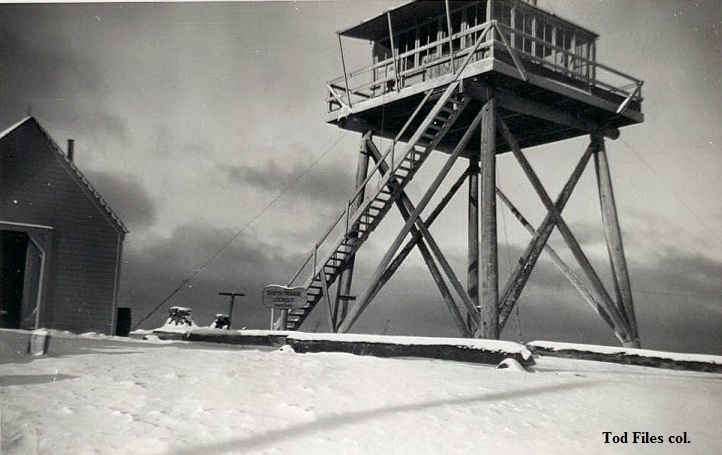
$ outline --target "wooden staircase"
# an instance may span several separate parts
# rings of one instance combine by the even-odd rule
[[[392,154],[390,171],[383,176],[376,192],[359,204],[349,204],[347,209],[334,226],[342,220],[346,220],[346,233],[336,240],[328,257],[316,257],[319,245],[317,245],[310,259],[313,269],[310,277],[303,285],[307,290],[307,302],[304,307],[290,311],[286,320],[285,330],[297,330],[317,304],[322,300],[325,289],[332,285],[356,252],[382,220],[408,183],[413,177],[429,155],[443,138],[468,104],[471,98],[460,91],[460,81],[455,81],[447,86],[434,89],[421,103],[432,103],[438,97],[435,103],[401,152],[397,155],[400,159],[394,159]],[[378,165],[369,177],[380,171]],[[325,236],[321,243],[327,241]]]

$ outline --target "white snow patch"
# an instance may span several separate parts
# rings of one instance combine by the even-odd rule
[[[718,453],[722,440],[719,424],[722,419],[722,375],[675,371],[548,357],[538,359],[535,374],[501,374],[489,366],[427,359],[394,359],[333,354],[305,355],[277,355],[269,351],[212,349],[190,343],[161,346],[135,341],[124,352],[105,353],[103,340],[82,339],[79,355],[49,356],[2,365],[0,395],[2,419],[1,454],[50,453],[60,455],[85,453],[112,454],[344,454],[529,454],[630,453],[653,454]],[[666,437],[686,432],[691,443],[684,447],[672,444],[626,445],[603,444],[602,432],[646,431]],[[95,342],[103,353],[86,349]]]
[[[225,335],[236,334],[242,336],[265,337],[265,336],[284,337],[297,332],[285,331],[259,330],[253,330],[241,329],[235,330],[233,329],[229,330],[206,327],[195,327],[188,329],[188,333],[199,334],[227,334]]]
[[[287,336],[293,334],[298,334],[299,332],[292,331],[270,330],[263,330],[245,329],[236,331],[242,335],[255,336]]]
[[[495,369],[505,371],[524,372],[528,371],[515,359],[511,358],[507,358],[501,362]]]
[[[154,334],[156,332],[179,333],[184,334],[188,333],[193,329],[187,325],[177,325],[172,323],[170,324],[165,324],[162,326],[153,330]]]
[[[271,352],[282,353],[288,353],[295,354],[295,352],[292,348],[292,347],[288,345],[285,345],[274,351]]]
[[[166,340],[162,339],[156,335],[152,334],[148,335],[144,335],[143,340],[149,342],[149,343],[164,344],[169,344],[177,342],[174,340]]]

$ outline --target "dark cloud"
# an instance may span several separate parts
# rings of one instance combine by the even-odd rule
[[[55,5],[46,9],[35,5],[4,5],[0,14],[0,108],[0,124],[4,127],[21,119],[32,109],[32,115],[64,130],[87,137],[96,136],[127,141],[128,128],[126,122],[118,115],[102,107],[101,103],[109,90],[105,76],[93,58],[71,44],[72,38],[62,29],[58,27],[56,13],[72,15],[73,8],[69,5]],[[83,31],[75,29],[71,34],[79,34]]]
[[[193,308],[199,324],[208,325],[216,313],[226,312],[228,302],[217,294],[222,291],[245,292],[245,296],[234,311],[234,321],[239,325],[254,328],[268,328],[268,312],[260,303],[261,290],[265,285],[273,283],[285,283],[303,260],[299,257],[285,255],[273,246],[264,244],[251,237],[240,236],[219,254],[144,324],[145,328],[157,327],[163,323],[170,306],[185,306]],[[169,238],[158,237],[148,240],[141,249],[126,249],[122,273],[121,294],[121,304],[132,308],[134,324],[146,315],[181,283],[188,278],[227,243],[235,235],[232,231],[212,227],[201,221],[179,227]]]
[[[102,76],[88,60],[84,62],[81,58],[62,44],[63,39],[47,29],[49,17],[43,11],[28,5],[5,5],[0,13],[0,93],[3,100],[3,111],[14,112],[14,115],[7,114],[11,119],[20,117],[31,104],[39,110],[43,104],[68,97],[69,93],[84,90],[96,91],[102,88]]]
[[[273,161],[269,161],[262,165],[258,163],[246,166],[228,167],[219,167],[224,172],[229,182],[252,187],[259,190],[273,194],[279,193],[291,185],[293,185],[288,196],[292,199],[299,199],[313,202],[318,205],[331,205],[335,207],[344,207],[346,200],[350,197],[353,186],[353,174],[348,169],[334,164],[318,163],[306,173],[308,165],[297,162],[290,169],[286,166]]]
[[[127,227],[131,230],[148,228],[155,222],[156,214],[156,208],[150,197],[143,189],[138,180],[131,176],[114,173],[90,171],[86,173],[90,181]]]

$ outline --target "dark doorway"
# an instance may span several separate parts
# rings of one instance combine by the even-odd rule
[[[28,233],[0,230],[0,328],[21,328],[23,301],[23,292],[25,279],[26,263],[28,254],[29,238]]]

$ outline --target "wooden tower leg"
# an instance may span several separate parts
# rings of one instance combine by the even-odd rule
[[[479,156],[477,155],[469,159],[468,177],[469,183],[468,212],[468,262],[467,291],[475,307],[479,308],[479,174],[480,170],[479,165]],[[467,325],[470,329],[475,326],[481,328],[480,319],[480,315],[478,311],[467,314]],[[472,317],[478,323],[473,325]],[[479,337],[480,333],[474,333],[475,337]]]
[[[617,305],[629,324],[633,343],[640,348],[638,328],[634,311],[631,287],[623,246],[617,211],[613,191],[610,171],[606,154],[603,137],[599,136],[593,138],[596,145],[594,158],[604,230],[612,268],[612,273],[617,300]]]
[[[348,307],[351,290],[355,261],[355,254],[349,258],[348,267],[341,273],[337,286],[337,292],[335,300],[335,306],[336,308],[334,326],[330,328],[333,332],[337,332],[337,327],[345,318],[348,312]],[[369,162],[369,152],[367,144],[373,132],[369,131],[362,136],[359,152],[355,188],[359,192],[353,206],[349,209],[354,212],[356,211],[364,199],[364,189],[360,188],[367,178]]]
[[[483,116],[481,130],[481,149],[480,153],[481,161],[481,271],[482,281],[481,285],[482,309],[481,313],[482,323],[482,337],[488,339],[499,339],[499,303],[498,280],[497,230],[496,215],[496,143],[495,97],[492,92],[483,108]]]

